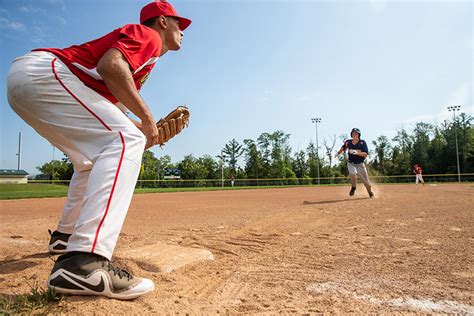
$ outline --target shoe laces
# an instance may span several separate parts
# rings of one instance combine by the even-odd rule
[[[123,269],[113,266],[113,265],[110,261],[107,260],[101,261],[103,267],[110,271],[114,273],[114,276],[118,274],[119,278],[125,278],[125,277],[129,280],[133,279],[133,277],[130,273]]]

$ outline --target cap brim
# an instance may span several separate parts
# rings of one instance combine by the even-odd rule
[[[184,30],[189,27],[192,22],[191,20],[183,17],[178,17],[180,16],[176,17],[180,20],[180,26],[179,26],[181,31],[185,31]]]

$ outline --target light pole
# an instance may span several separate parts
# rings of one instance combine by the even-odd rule
[[[54,145],[52,145],[53,149],[52,154],[52,175],[51,179],[54,180],[54,172],[55,156],[55,149]]]
[[[447,107],[448,111],[453,112],[453,120],[455,135],[456,154],[457,162],[458,182],[461,182],[460,169],[459,155],[458,144],[456,121],[456,111],[460,111],[461,105],[457,105],[453,106],[449,106]]]
[[[311,118],[311,120],[314,124],[315,122],[316,138],[316,145],[317,163],[317,172],[318,186],[320,183],[319,164],[319,159],[318,146],[319,148],[318,139],[318,133],[317,124],[321,122],[321,118]]]
[[[215,157],[220,158],[221,170],[221,186],[224,187],[224,159],[225,157],[222,150],[221,151],[221,155],[219,155]]]
[[[21,168],[21,152],[22,138],[22,134],[20,130],[19,135],[18,153],[16,154],[18,157],[18,163],[17,170],[20,170]]]

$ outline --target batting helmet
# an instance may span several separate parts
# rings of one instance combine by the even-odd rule
[[[359,139],[361,137],[361,133],[359,128],[353,128],[350,133],[351,137],[353,135],[351,134],[355,132],[359,134]]]

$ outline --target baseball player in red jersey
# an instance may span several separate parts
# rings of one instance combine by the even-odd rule
[[[170,3],[158,0],[143,7],[140,14],[140,24],[128,24],[85,44],[72,46],[64,49],[46,48],[37,49],[13,61],[8,76],[8,99],[12,109],[41,135],[65,153],[73,161],[74,171],[68,193],[68,198],[56,231],[52,233],[49,248],[50,253],[63,253],[56,262],[48,279],[48,286],[59,292],[80,295],[100,295],[120,299],[132,299],[155,289],[152,280],[132,276],[126,271],[113,266],[110,261],[134,191],[144,150],[157,144],[159,140],[159,134],[154,117],[139,92],[157,60],[167,52],[180,49],[183,31],[191,24],[190,20],[179,16]],[[127,111],[133,112],[141,121],[133,121],[126,116]]]
[[[425,184],[422,175],[422,168],[417,164],[415,164],[413,169],[413,173],[415,173],[416,178],[415,182],[417,186],[420,180],[423,185]]]

